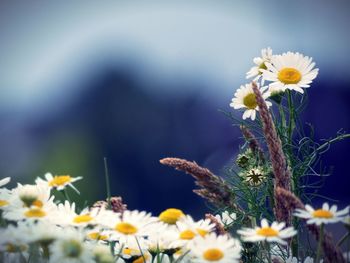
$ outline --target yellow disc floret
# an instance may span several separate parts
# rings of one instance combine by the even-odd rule
[[[223,258],[224,254],[221,250],[216,248],[211,248],[213,249],[209,249],[203,252],[203,258],[207,260],[208,261],[218,261]]]
[[[179,237],[181,238],[179,239],[186,240],[192,240],[196,235],[193,231],[189,230],[186,230],[181,232]]]
[[[175,224],[184,214],[181,210],[173,208],[170,208],[164,211],[159,215],[159,219],[163,222],[169,224]]]
[[[8,205],[10,203],[8,201],[4,200],[0,200],[0,207],[3,207]]]
[[[128,235],[134,234],[139,230],[135,226],[129,223],[125,222],[120,222],[115,226],[115,230],[123,234]]]
[[[263,227],[265,228],[260,228],[255,232],[259,235],[267,237],[271,237],[278,236],[279,232],[276,230],[270,227]]]
[[[287,84],[296,84],[301,80],[302,76],[300,72],[297,69],[293,68],[284,68],[278,72],[278,78],[282,83]]]
[[[73,220],[74,223],[87,223],[89,222],[94,218],[92,217],[88,214],[83,214],[85,215],[80,215],[76,216]]]
[[[318,218],[332,218],[334,217],[333,213],[329,212],[331,211],[320,209],[316,210],[313,213],[313,217]]]
[[[28,218],[39,218],[44,217],[46,216],[46,212],[44,211],[40,208],[32,208],[30,209],[23,214]]]
[[[254,109],[256,108],[258,104],[257,105],[256,97],[254,93],[250,93],[246,95],[243,99],[243,104],[249,109]]]
[[[52,180],[50,181],[49,182],[49,186],[54,187],[63,186],[71,182],[72,179],[71,176],[67,175],[62,175],[58,176],[54,176]]]

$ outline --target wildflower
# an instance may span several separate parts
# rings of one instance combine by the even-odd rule
[[[148,232],[152,226],[157,220],[157,218],[151,216],[151,214],[143,211],[140,212],[136,210],[132,211],[127,210],[121,215],[113,212],[114,216],[105,216],[100,218],[99,223],[109,228],[108,232],[111,236],[110,237],[111,240],[117,240],[121,237],[134,237],[145,236]]]
[[[214,230],[215,225],[211,223],[210,219],[201,220],[197,222],[194,221],[191,216],[185,216],[187,217],[183,218],[176,223],[178,234],[178,239],[175,243],[180,245],[181,246],[185,245],[196,237],[198,236],[205,237],[206,235]]]
[[[204,238],[200,237],[195,238],[190,244],[189,247],[193,256],[192,262],[209,262],[232,263],[239,262],[241,249],[242,249],[239,241],[230,237],[226,235],[217,236],[216,234],[212,233],[205,236]]]
[[[298,259],[294,257],[288,257],[290,258],[286,259],[285,263],[313,263],[314,261],[314,259],[310,257],[307,257],[303,260],[305,261],[298,261]]]
[[[245,112],[244,112],[242,117],[244,120],[248,118],[251,118],[251,120],[255,120],[256,116],[256,111],[260,110],[259,109],[255,94],[252,87],[252,83],[250,83],[243,86],[243,85],[237,90],[231,103],[230,106],[234,108],[234,109],[238,109],[245,108]],[[266,93],[267,87],[262,87],[264,88],[260,88],[260,92],[261,92],[264,99],[265,100],[269,97],[269,93],[267,91]],[[266,100],[266,104],[268,107],[272,105],[271,102],[267,101]]]
[[[315,209],[309,205],[305,205],[305,210],[301,209],[296,209],[294,215],[295,216],[300,218],[307,219],[307,224],[314,224],[319,225],[323,224],[334,223],[342,221],[349,213],[350,206],[349,208],[349,206],[342,210],[338,211],[337,210],[337,206],[333,204],[330,208],[328,203],[324,203],[320,209]]]
[[[244,180],[246,182],[251,186],[258,186],[266,180],[266,175],[262,168],[260,167],[256,167],[258,168],[253,168],[247,171],[240,174],[240,175]]]
[[[268,242],[276,242],[283,245],[285,245],[288,243],[282,239],[287,239],[295,235],[297,232],[293,227],[289,227],[285,228],[285,222],[281,222],[283,223],[273,222],[270,227],[266,219],[261,219],[261,227],[255,227],[254,229],[250,228],[244,228],[236,232],[242,236],[242,240],[246,242],[257,242],[265,240]]]
[[[178,250],[181,246],[182,245],[177,242],[179,236],[178,231],[174,225],[165,224],[161,222],[156,222],[150,230],[149,235],[146,241],[145,241],[147,245],[150,252],[154,255],[160,252],[168,253],[169,254],[173,251],[174,251]]]
[[[221,223],[226,226],[231,224],[235,221],[237,217],[236,213],[231,213],[231,214],[227,211],[223,211],[221,215],[216,215],[215,218]]]
[[[262,70],[267,68],[265,63],[268,62],[270,62],[272,57],[272,50],[269,46],[268,48],[264,49],[261,50],[261,57],[256,57],[252,60],[255,64],[246,74],[246,79],[254,77],[254,81],[257,81],[262,75]]]
[[[243,153],[238,155],[236,160],[236,164],[239,165],[237,166],[243,169],[247,168],[249,165],[249,160],[250,160],[252,156],[252,152],[249,148],[247,151]]]
[[[37,184],[47,184],[50,188],[54,188],[60,191],[60,190],[64,190],[66,186],[70,186],[73,189],[78,193],[80,192],[74,187],[72,183],[74,182],[82,179],[82,177],[72,177],[69,175],[58,175],[52,176],[52,174],[50,173],[46,173],[45,176],[46,181],[40,178],[37,178],[36,181]]]
[[[65,228],[65,234],[59,239],[54,242],[50,247],[50,262],[56,263],[63,262],[69,263],[84,262],[91,263],[95,262],[93,253],[88,244],[83,241],[85,236],[84,232],[69,228]]]
[[[272,57],[270,62],[265,63],[267,69],[262,69],[264,79],[272,82],[270,85],[271,88],[279,90],[284,90],[288,89],[303,93],[303,88],[307,88],[310,87],[310,83],[315,79],[318,73],[318,68],[314,69],[315,64],[312,59],[299,53],[288,52]]]
[[[173,208],[169,208],[162,212],[159,216],[159,220],[165,223],[170,224],[176,224],[177,221],[184,216],[185,216],[183,212],[181,210]]]

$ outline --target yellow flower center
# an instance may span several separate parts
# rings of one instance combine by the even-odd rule
[[[37,218],[44,217],[46,216],[46,212],[44,211],[40,208],[32,208],[30,209],[24,213],[25,216],[29,218]]]
[[[276,230],[270,227],[263,227],[265,228],[260,228],[255,232],[259,235],[267,237],[271,237],[278,236],[279,232]]]
[[[197,228],[199,229],[196,229],[199,235],[203,237],[207,234],[208,234],[208,231],[207,231],[203,229]]]
[[[175,224],[184,214],[181,210],[173,208],[171,208],[164,211],[159,215],[159,219],[164,222],[168,224]]]
[[[319,209],[317,211],[316,209],[313,213],[313,217],[320,218],[333,218],[334,216],[334,214],[327,210]]]
[[[224,254],[220,249],[212,248],[213,249],[209,249],[203,252],[203,258],[207,260],[208,261],[218,261],[223,258]]]
[[[92,217],[88,214],[84,214],[86,215],[80,215],[75,217],[73,220],[74,223],[85,223],[89,222],[94,218]]]
[[[22,245],[19,246],[9,243],[6,246],[6,252],[11,253],[23,252],[24,251],[27,249],[26,246]]]
[[[4,200],[0,200],[0,207],[3,207],[8,205],[10,203],[8,201]]]
[[[136,227],[133,225],[129,223],[123,222],[118,223],[115,227],[115,230],[126,235],[133,234],[137,232],[138,231],[137,227]]]
[[[182,231],[180,234],[180,239],[185,240],[192,240],[196,235],[193,231],[189,230],[184,230],[186,231]]]
[[[91,232],[93,233],[89,233],[88,236],[90,239],[95,240],[100,240],[104,241],[108,239],[108,236],[106,235],[102,235],[98,232]]]
[[[246,95],[243,99],[243,104],[249,109],[254,109],[256,108],[258,104],[257,105],[256,97],[254,93],[250,93]]]
[[[297,69],[293,68],[284,68],[280,70],[278,74],[278,78],[282,83],[287,84],[295,84],[299,82],[301,80],[302,76],[300,72]]]
[[[49,186],[54,187],[63,186],[70,182],[71,182],[71,176],[67,175],[62,175],[60,176],[54,176],[54,178],[49,182]]]
[[[32,206],[37,206],[35,207],[42,208],[43,206],[43,202],[39,200],[35,200],[32,204]]]

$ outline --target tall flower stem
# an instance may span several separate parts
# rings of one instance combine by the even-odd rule
[[[107,159],[108,158],[104,157],[104,161],[105,177],[106,184],[107,198],[107,209],[110,209],[111,207],[111,194],[109,178],[109,172],[108,168]]]
[[[68,193],[67,189],[66,188],[64,189],[62,190],[64,191],[60,191],[63,193],[65,199],[70,203],[71,203],[71,200]]]
[[[318,263],[320,262],[321,254],[322,246],[323,238],[324,228],[324,224],[321,224],[320,228],[319,239],[317,251],[316,257],[316,261],[314,262]]]
[[[270,244],[266,241],[265,240],[266,251],[267,249],[268,261],[270,263],[272,263],[271,251]]]

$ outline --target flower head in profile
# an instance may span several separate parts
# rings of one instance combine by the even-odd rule
[[[256,98],[255,94],[252,87],[252,83],[248,83],[250,84],[243,85],[238,89],[237,90],[231,103],[230,106],[234,108],[235,109],[245,109],[245,110],[242,117],[244,119],[251,118],[251,120],[255,120],[256,116],[256,111],[260,110],[259,109]],[[267,91],[266,93],[267,87],[263,87],[259,89],[264,99],[266,99],[269,97],[269,93]],[[272,105],[270,101],[266,101],[266,103],[268,107]]]
[[[296,209],[294,215],[295,216],[300,218],[307,219],[307,224],[314,224],[318,225],[339,222],[344,220],[349,213],[349,206],[343,209],[344,210],[337,211],[337,206],[332,204],[331,208],[328,203],[324,203],[321,207],[323,208],[315,209],[309,205],[305,205],[305,210],[301,209]]]
[[[287,89],[294,90],[301,93],[304,93],[303,88],[308,88],[312,82],[318,74],[318,69],[314,68],[315,64],[310,57],[305,56],[299,53],[288,52],[281,55],[276,55],[272,57],[270,62],[265,63],[267,69],[262,69],[264,79],[272,82],[269,86],[276,91],[283,91]]]
[[[195,238],[189,245],[190,253],[193,257],[191,262],[209,262],[232,263],[239,262],[241,250],[242,248],[239,241],[226,235],[222,235],[218,236],[214,233],[210,233],[203,238],[199,237]]]
[[[255,66],[252,67],[246,74],[246,79],[255,77],[253,81],[257,81],[262,75],[262,70],[267,69],[266,64],[264,63],[270,62],[273,55],[272,54],[272,50],[269,46],[268,48],[264,49],[261,50],[261,57],[255,57],[253,60]]]
[[[270,225],[266,219],[261,219],[261,227],[249,228],[244,228],[236,232],[241,235],[243,241],[248,242],[257,242],[266,240],[268,242],[276,242],[283,245],[285,245],[288,243],[283,239],[287,239],[295,235],[297,232],[293,227],[289,227],[285,228],[285,224],[283,221],[282,223],[274,222]]]
[[[54,188],[58,190],[64,190],[68,185],[78,193],[80,192],[73,186],[75,185],[71,184],[83,178],[81,177],[72,177],[69,175],[56,175],[54,176],[50,173],[46,173],[45,176],[46,181],[40,178],[37,178],[36,181],[37,184],[47,184],[50,188]]]

